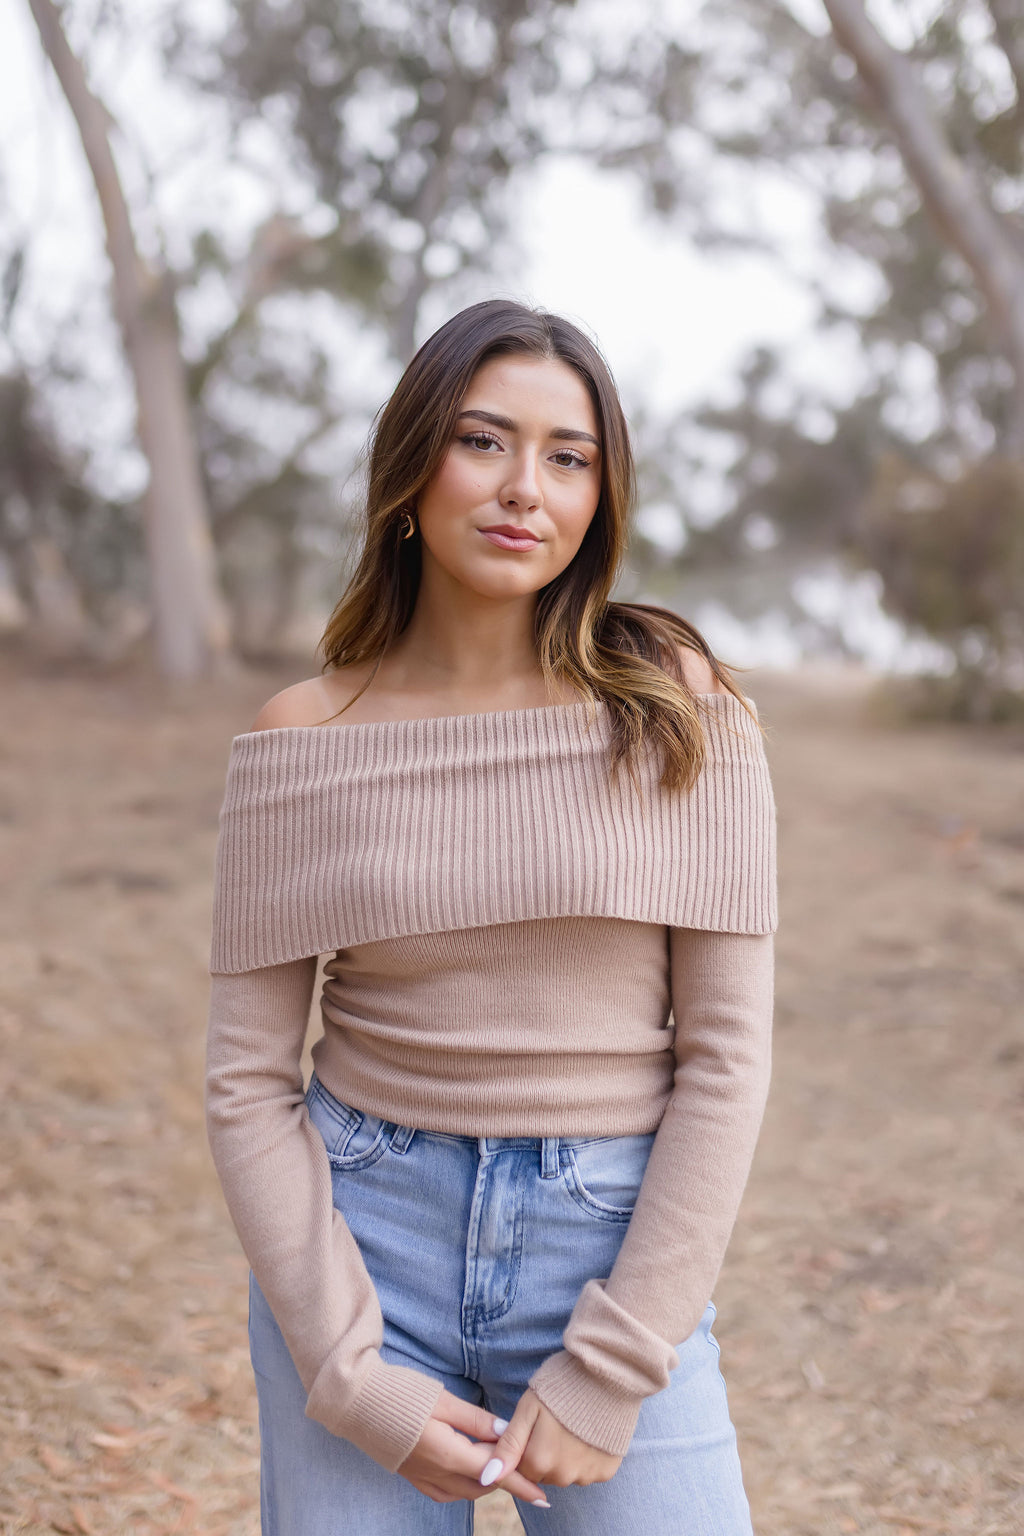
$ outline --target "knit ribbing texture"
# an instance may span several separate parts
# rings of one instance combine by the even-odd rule
[[[236,974],[378,939],[548,917],[605,916],[724,932],[769,933],[777,929],[775,808],[760,727],[733,694],[701,695],[708,759],[691,792],[662,791],[658,754],[646,752],[637,761],[638,795],[624,766],[615,785],[608,774],[612,727],[607,706],[579,703],[465,715],[264,730],[240,735],[232,743],[216,853],[211,971]]]

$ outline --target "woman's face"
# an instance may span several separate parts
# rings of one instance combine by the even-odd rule
[[[581,377],[562,361],[513,354],[489,359],[475,374],[465,396],[446,457],[417,500],[417,517],[423,544],[424,578],[432,561],[457,582],[484,596],[504,598],[535,592],[557,577],[573,561],[597,507],[601,488],[600,433],[590,395]],[[488,531],[504,527],[522,535],[519,539]]]

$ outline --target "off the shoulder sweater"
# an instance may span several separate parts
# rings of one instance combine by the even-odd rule
[[[622,1135],[657,1130],[639,1196],[611,1274],[588,1280],[566,1326],[562,1348],[539,1367],[529,1384],[563,1425],[587,1442],[620,1456],[627,1451],[643,1399],[662,1389],[711,1296],[748,1174],[768,1089],[776,915],[774,805],[759,727],[731,695],[701,695],[709,759],[692,791],[674,796],[659,789],[656,755],[612,788],[606,760],[612,732],[605,708],[578,704],[470,715],[253,732],[233,740],[217,850],[207,1063],[207,1125],[212,1152],[240,1242],[285,1337],[308,1396],[306,1413],[396,1471],[415,1445],[442,1389],[432,1376],[381,1360],[382,1311],[356,1244],[333,1202],[327,1152],[306,1111],[300,1061],[320,957],[326,954],[314,1068],[338,1098],[396,1123],[464,1135]]]

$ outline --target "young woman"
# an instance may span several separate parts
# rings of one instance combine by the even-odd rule
[[[627,428],[610,374],[597,349],[568,321],[509,302],[491,300],[458,313],[419,349],[380,416],[371,453],[363,554],[324,635],[324,674],[278,693],[232,746],[217,850],[207,1076],[207,1129],[229,1209],[251,1266],[249,1334],[258,1392],[263,1536],[452,1536],[473,1530],[474,1500],[501,1486],[513,1494],[529,1536],[749,1536],[750,1520],[712,1327],[712,1292],[750,1166],[768,1086],[776,916],[774,806],[757,715],[697,631],[667,609],[610,601],[633,510],[633,470]],[[299,1068],[320,956],[326,954],[310,1083]]]

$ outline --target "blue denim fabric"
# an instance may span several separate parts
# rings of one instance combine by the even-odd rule
[[[562,1345],[562,1332],[586,1279],[609,1274],[627,1226],[654,1138],[653,1133],[618,1137],[464,1137],[400,1126],[340,1102],[313,1075],[305,1098],[331,1159],[334,1203],[344,1215],[374,1282],[384,1316],[383,1358],[439,1378],[450,1391],[509,1420],[535,1368]],[[694,1334],[676,1348],[680,1359],[665,1390],[644,1401],[631,1446],[611,1481],[567,1488],[542,1485],[552,1507],[546,1511],[516,1500],[527,1536],[751,1536],[750,1518],[712,1325],[716,1311],[710,1303]],[[259,1402],[262,1536],[462,1536],[473,1531],[475,1501],[438,1503],[305,1415],[306,1393],[255,1276],[250,1275],[249,1337]]]

